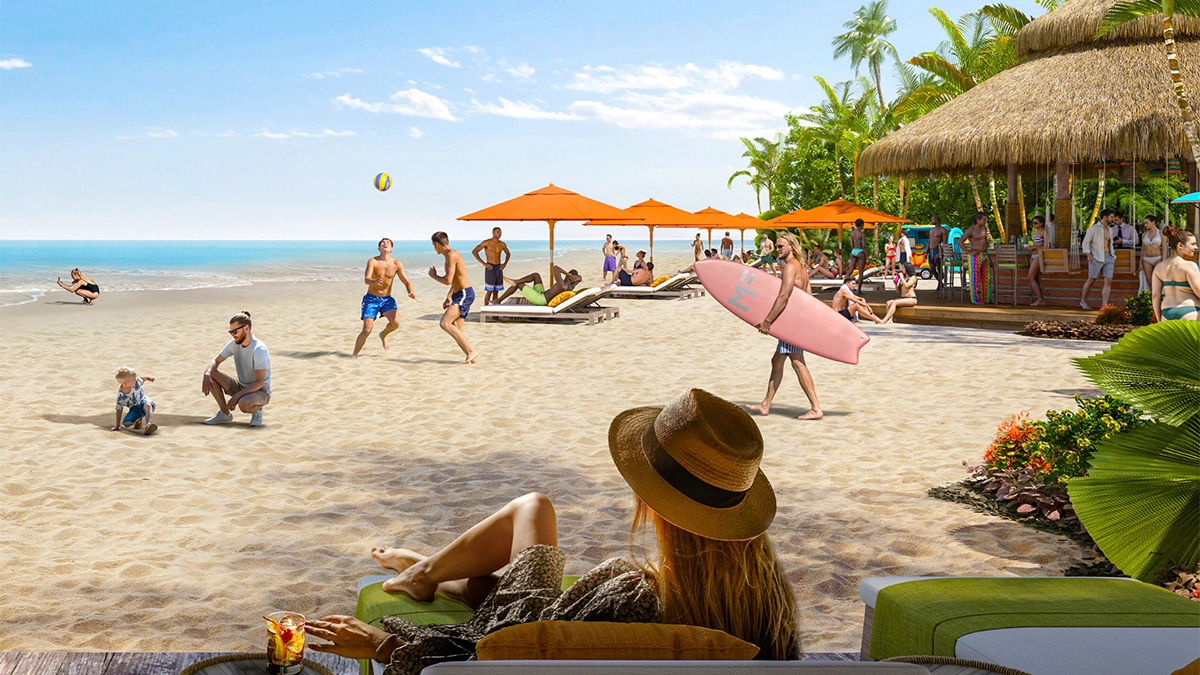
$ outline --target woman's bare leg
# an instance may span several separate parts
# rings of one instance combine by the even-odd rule
[[[1027,277],[1032,293],[1034,297],[1031,301],[1031,305],[1037,305],[1044,304],[1043,292],[1038,282],[1039,271],[1036,265],[1031,265]]]
[[[915,298],[900,298],[887,301],[887,311],[881,323],[890,323],[897,308],[903,306],[916,306],[917,302]]]
[[[466,531],[446,547],[426,558],[402,549],[373,549],[372,554],[381,565],[398,570],[399,574],[382,585],[385,590],[406,592],[418,601],[432,601],[436,591],[471,602],[483,586],[490,590],[488,579],[493,573],[509,564],[516,555],[526,548],[536,544],[557,545],[556,515],[548,498],[539,493],[530,493],[511,501],[498,511]],[[494,587],[494,576],[489,584]]]

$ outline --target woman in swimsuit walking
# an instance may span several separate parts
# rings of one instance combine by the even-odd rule
[[[90,305],[98,298],[100,291],[99,287],[94,280],[83,275],[78,268],[74,268],[70,273],[72,280],[71,284],[64,283],[59,277],[56,283],[62,288],[83,298],[83,304]]]
[[[1152,280],[1152,298],[1155,316],[1158,321],[1169,320],[1200,320],[1200,266],[1188,259],[1197,255],[1197,242],[1193,233],[1169,226],[1162,229],[1167,236],[1172,255],[1154,268]]]
[[[1044,294],[1039,282],[1041,271],[1041,262],[1042,250],[1045,246],[1045,237],[1046,231],[1044,217],[1036,216],[1032,219],[1033,227],[1027,247],[1031,251],[1030,260],[1030,265],[1027,278],[1033,295],[1030,306],[1045,306]]]
[[[1162,237],[1158,225],[1159,218],[1152,215],[1144,218],[1144,232],[1141,240],[1142,272],[1144,276],[1144,281],[1147,286],[1151,283],[1155,266],[1162,261]]]

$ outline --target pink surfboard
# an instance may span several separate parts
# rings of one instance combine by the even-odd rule
[[[771,336],[822,357],[850,364],[858,364],[860,351],[871,339],[856,326],[830,307],[810,294],[793,288],[786,308],[772,324],[769,332]],[[736,262],[711,259],[697,262],[694,267],[699,279],[711,297],[732,313],[747,323],[756,326],[766,317],[780,291],[781,280],[768,272]]]

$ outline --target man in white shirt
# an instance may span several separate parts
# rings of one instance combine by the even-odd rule
[[[203,422],[207,424],[227,424],[233,421],[232,410],[236,408],[251,415],[250,427],[262,426],[262,408],[269,403],[271,395],[271,370],[269,353],[266,346],[252,335],[250,312],[244,311],[230,319],[228,332],[232,338],[206,368],[202,380],[202,392],[205,396],[212,395],[219,406],[218,413]],[[234,358],[236,369],[236,378],[217,370],[219,365],[228,358]]]
[[[1088,262],[1088,278],[1084,284],[1081,295],[1080,306],[1084,309],[1093,309],[1087,302],[1088,295],[1096,279],[1103,276],[1102,306],[1108,306],[1115,261],[1115,252],[1113,248],[1113,232],[1110,226],[1113,220],[1114,212],[1105,208],[1100,214],[1099,220],[1086,231],[1081,245],[1082,251],[1086,254]]]
[[[897,250],[899,262],[908,276],[914,276],[916,273],[915,267],[911,262],[912,254],[911,243],[906,231],[902,227],[899,232],[899,237],[897,243]]]
[[[1114,225],[1112,229],[1114,237],[1114,247],[1119,248],[1133,249],[1137,247],[1139,240],[1136,230],[1132,224],[1125,222],[1122,214],[1118,213],[1113,213]]]

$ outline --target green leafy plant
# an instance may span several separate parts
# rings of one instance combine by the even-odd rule
[[[1124,308],[1129,317],[1129,323],[1138,326],[1143,326],[1148,325],[1154,322],[1153,304],[1151,294],[1148,290],[1126,299]]]
[[[1190,568],[1200,563],[1200,333],[1200,322],[1169,321],[1146,326],[1129,333],[1107,352],[1075,361],[1082,372],[1106,392],[1146,409],[1156,421],[1125,434],[1117,434],[1100,443],[1092,457],[1089,475],[1071,479],[1067,490],[1080,520],[1105,556],[1128,575],[1148,582],[1162,569],[1179,565]]]

